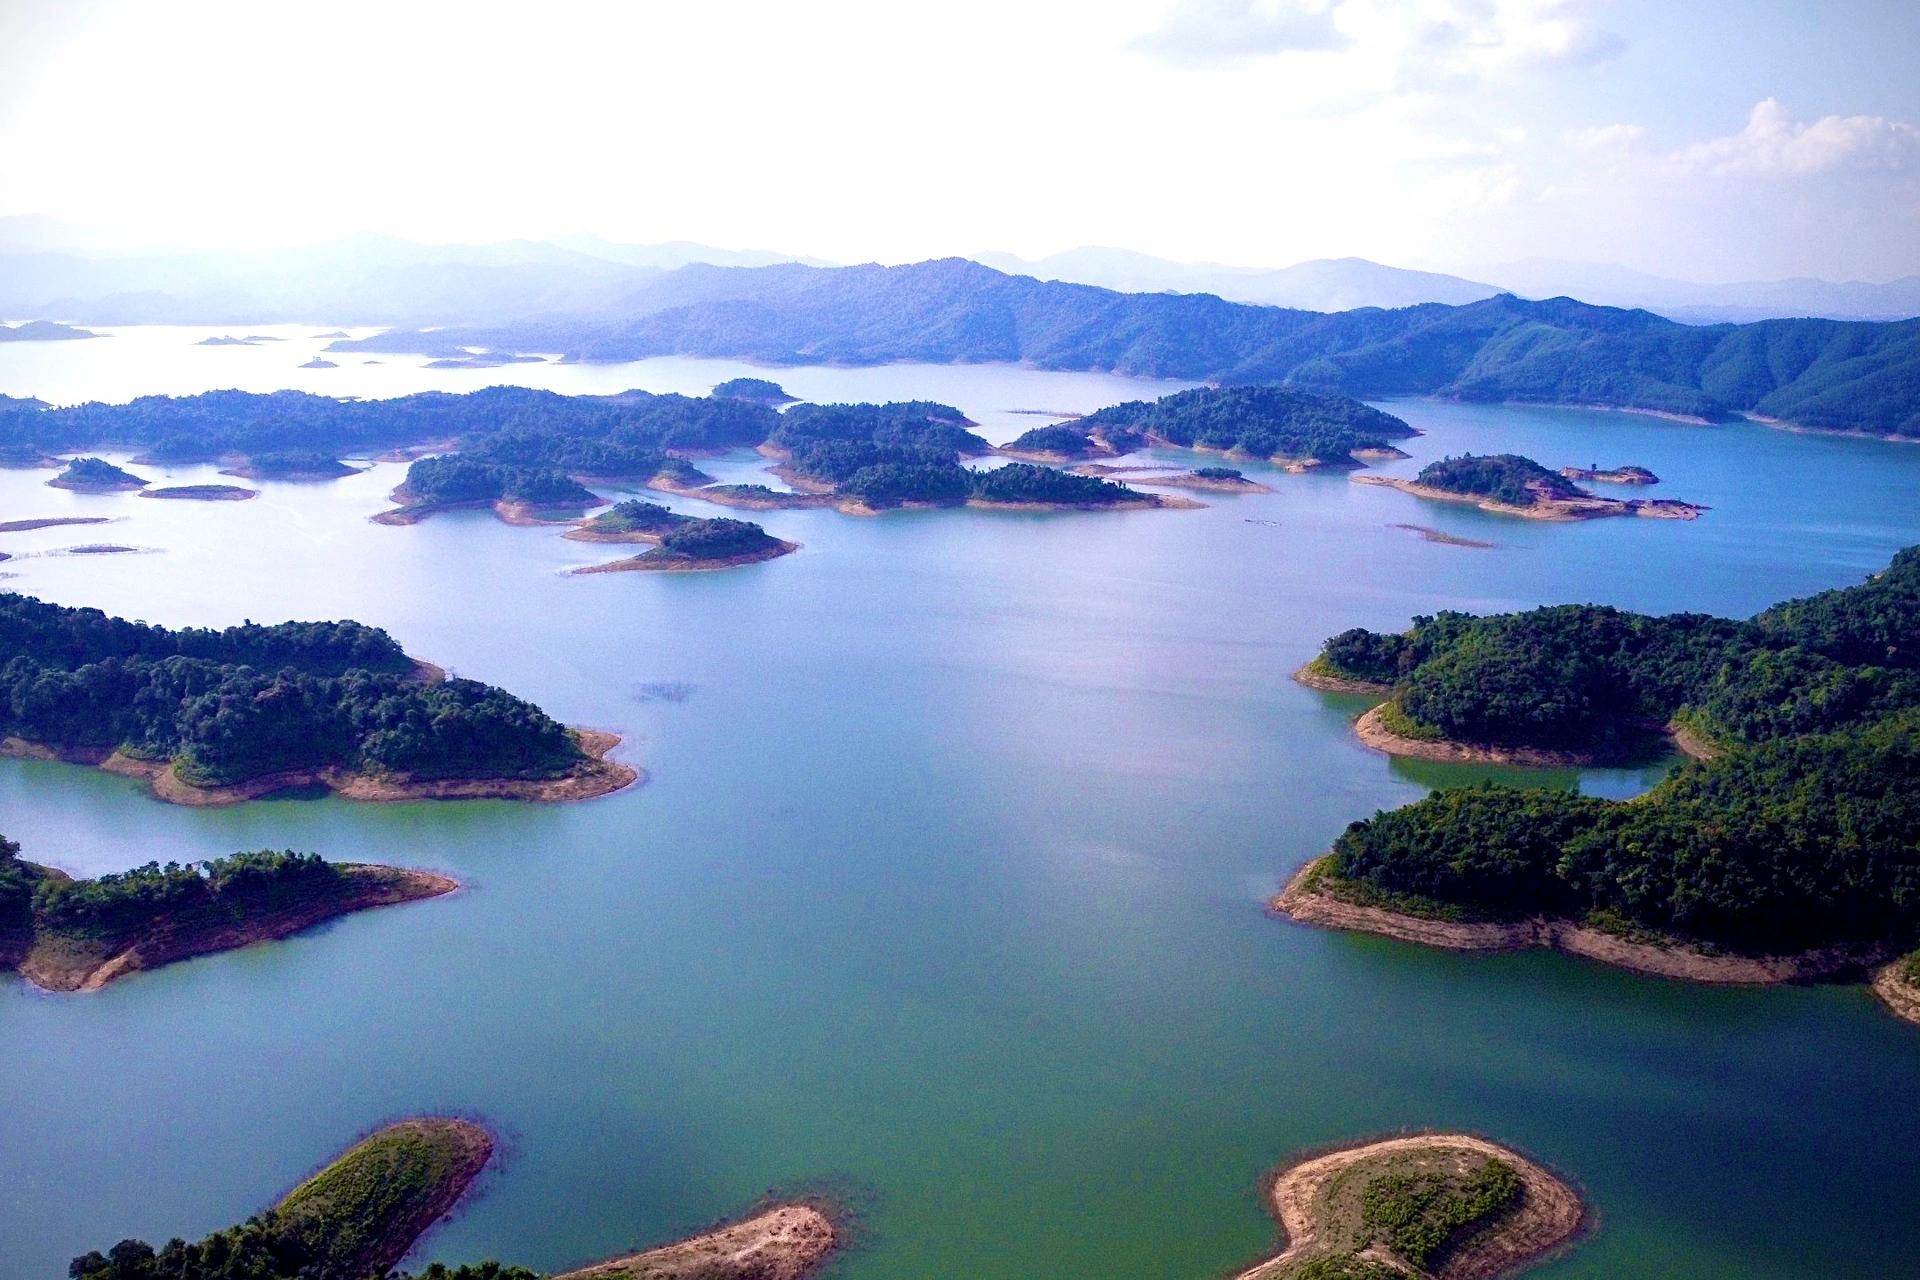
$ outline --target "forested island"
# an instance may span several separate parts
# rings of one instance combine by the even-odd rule
[[[290,935],[343,914],[446,894],[458,887],[457,882],[439,875],[382,866],[330,863],[315,855],[262,850],[186,866],[152,864],[84,881],[19,858],[20,846],[0,835],[0,963],[16,968],[36,986],[53,991],[92,991],[136,971]]]
[[[1487,1280],[1512,1276],[1554,1255],[1586,1229],[1589,1216],[1578,1194],[1562,1180],[1512,1150],[1464,1133],[1426,1133],[1360,1142],[1299,1158],[1270,1177],[1265,1196],[1286,1243],[1283,1252],[1239,1274],[1234,1280]]]
[[[1127,453],[1147,443],[1223,452],[1282,465],[1291,470],[1357,466],[1363,458],[1394,458],[1407,456],[1388,442],[1415,436],[1418,432],[1400,419],[1343,395],[1274,386],[1198,388],[1166,396],[1155,402],[1126,402],[1040,432],[1075,432],[1086,438],[1086,452]]]
[[[745,400],[769,406],[776,406],[794,403],[797,399],[790,395],[777,383],[768,380],[749,377],[741,377],[725,381],[713,387],[710,393],[714,398]]]
[[[244,462],[222,471],[223,474],[252,479],[301,480],[335,479],[358,474],[358,469],[348,466],[329,454],[314,449],[269,451],[251,456]]]
[[[1564,467],[1560,469],[1560,474],[1569,480],[1598,482],[1627,485],[1649,485],[1659,483],[1659,478],[1649,469],[1634,465],[1626,465],[1613,468],[1601,468],[1597,463],[1588,468]]]
[[[1302,678],[1386,696],[1372,713],[1373,746],[1417,755],[1434,746],[1468,759],[1535,750],[1567,762],[1629,756],[1664,725],[1694,755],[1645,796],[1626,802],[1488,784],[1449,791],[1351,825],[1324,861],[1307,868],[1275,905],[1296,916],[1462,947],[1553,945],[1655,972],[1718,981],[1775,981],[1852,973],[1920,942],[1920,659],[1920,548],[1909,548],[1867,583],[1776,605],[1745,622],[1689,613],[1654,618],[1599,606],[1561,606],[1482,618],[1452,613],[1420,618],[1401,636],[1353,630],[1334,637]]]
[[[142,488],[139,494],[142,498],[205,501],[242,501],[259,497],[259,491],[237,486],[213,484]]]
[[[1465,454],[1428,464],[1413,481],[1379,476],[1354,476],[1359,483],[1386,486],[1426,499],[1469,502],[1483,510],[1541,520],[1566,521],[1615,516],[1693,519],[1705,508],[1671,499],[1603,499],[1576,485],[1564,473],[1549,470],[1532,459],[1513,454],[1482,455]]]
[[[83,492],[102,493],[129,491],[142,488],[150,483],[98,457],[78,457],[70,461],[60,475],[47,482],[49,486]]]
[[[434,1263],[416,1277],[391,1272],[428,1230],[455,1207],[494,1154],[495,1139],[482,1126],[459,1118],[425,1117],[388,1125],[357,1144],[258,1216],[192,1243],[176,1237],[157,1249],[142,1240],[124,1240],[103,1253],[96,1250],[75,1258],[68,1271],[74,1280],[387,1280],[542,1280],[533,1270],[491,1261],[452,1267]],[[802,1280],[841,1247],[843,1232],[830,1214],[812,1203],[797,1202],[768,1206],[748,1218],[684,1240],[564,1273],[552,1280]]]
[[[83,329],[47,320],[35,320],[12,326],[0,325],[0,341],[53,341],[89,339],[108,336]]]
[[[146,779],[160,799],[195,805],[234,803],[293,786],[325,786],[347,797],[366,800],[486,797],[563,800],[604,794],[638,780],[638,771],[602,758],[619,740],[610,734],[568,729],[531,704],[477,680],[451,679],[410,659],[384,631],[350,621],[171,630],[9,593],[0,595],[0,754],[70,761]]]
[[[769,536],[759,524],[731,519],[701,519],[679,515],[656,503],[628,500],[563,536],[574,540],[600,542],[642,542],[655,544],[654,549],[627,559],[575,570],[576,575],[623,571],[697,571],[721,569],[765,561],[797,550],[797,545]]]

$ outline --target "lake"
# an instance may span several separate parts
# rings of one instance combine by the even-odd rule
[[[0,982],[0,1064],[17,1101],[0,1112],[0,1276],[58,1278],[71,1255],[127,1237],[195,1236],[246,1217],[383,1120],[437,1110],[481,1118],[505,1139],[481,1192],[407,1264],[495,1257],[553,1270],[694,1231],[774,1190],[827,1190],[859,1209],[863,1242],[833,1270],[848,1280],[951,1277],[1207,1280],[1263,1253],[1275,1235],[1257,1197],[1260,1174],[1299,1149],[1404,1128],[1467,1128],[1519,1147],[1579,1181],[1600,1212],[1600,1233],[1538,1277],[1831,1278],[1920,1274],[1920,1030],[1889,1017],[1860,987],[1720,991],[1637,977],[1548,953],[1461,957],[1269,919],[1262,902],[1352,820],[1480,775],[1636,794],[1659,770],[1531,774],[1392,762],[1357,745],[1346,724],[1361,703],[1300,688],[1287,677],[1332,632],[1453,608],[1488,612],[1570,600],[1747,615],[1778,599],[1857,581],[1920,536],[1920,448],[1735,425],[1701,427],[1627,414],[1404,401],[1383,405],[1425,431],[1396,475],[1449,452],[1517,450],[1550,465],[1640,463],[1664,478],[1655,493],[1711,506],[1699,521],[1520,522],[1324,476],[1247,466],[1274,494],[1204,497],[1207,510],[1035,515],[955,510],[854,518],[816,509],[756,516],[801,553],[725,574],[562,576],[625,552],[463,511],[404,528],[369,524],[402,466],[326,484],[266,483],[254,502],[203,504],[55,491],[43,471],[0,471],[0,519],[97,513],[113,523],[0,535],[2,587],[176,626],[348,616],[385,627],[413,653],[533,699],[565,721],[621,731],[648,784],[578,806],[276,799],[210,812],[161,805],[131,782],[75,766],[0,760],[0,828],[32,857],[84,874],[269,846],[445,870],[467,886],[451,898],[354,916],[288,941],[170,967],[79,998]],[[192,347],[211,330],[138,329],[98,342],[0,345],[0,392],[64,401],[235,386],[376,395],[517,381],[569,391],[682,390],[756,373],[810,398],[929,398],[958,404],[1001,441],[1057,412],[1165,393],[1173,385],[995,366],[761,370],[716,360],[432,371],[410,356],[308,371],[314,328],[253,348]],[[168,484],[214,482],[212,467],[134,468]],[[1496,544],[1487,550],[1425,541],[1408,524]],[[734,480],[764,464],[744,453],[706,468]],[[64,554],[104,542],[136,554]]]

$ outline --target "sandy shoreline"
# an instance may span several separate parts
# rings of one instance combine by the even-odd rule
[[[1311,662],[1291,672],[1291,678],[1304,686],[1325,692],[1372,696],[1384,698],[1391,694],[1392,687],[1384,684],[1321,673],[1313,670]]]
[[[220,919],[209,923],[163,917],[138,937],[112,951],[87,947],[63,938],[39,940],[18,967],[23,976],[41,989],[57,992],[95,992],[119,977],[197,956],[227,951],[264,941],[282,939],[330,919],[368,909],[441,896],[460,888],[457,881],[437,874],[375,865],[336,864],[343,880],[332,892],[243,920]]]
[[[1873,993],[1897,1018],[1920,1025],[1920,988],[1907,981],[1900,972],[1901,962],[1897,961],[1883,966],[1874,973],[1870,986]]]
[[[803,1280],[841,1246],[841,1235],[828,1215],[810,1204],[787,1204],[678,1242],[557,1274],[552,1280]]]
[[[1428,1133],[1362,1141],[1306,1155],[1268,1176],[1264,1197],[1283,1235],[1283,1251],[1238,1274],[1235,1280],[1276,1280],[1313,1255],[1333,1251],[1325,1237],[1329,1194],[1344,1174],[1365,1162],[1379,1161],[1386,1173],[1403,1157],[1456,1157],[1471,1161],[1498,1159],[1510,1164],[1520,1177],[1523,1192],[1518,1206],[1480,1238],[1469,1241],[1434,1272],[1434,1280],[1489,1280],[1512,1275],[1548,1258],[1579,1237],[1590,1221],[1585,1205],[1574,1188],[1513,1150],[1466,1133]],[[1376,1249],[1368,1249],[1359,1256],[1371,1257]],[[1392,1264],[1390,1255],[1378,1260]]]
[[[1552,750],[1542,748],[1468,744],[1439,739],[1430,740],[1405,737],[1387,728],[1382,721],[1386,703],[1366,711],[1354,721],[1353,728],[1356,737],[1367,747],[1389,755],[1453,763],[1484,763],[1541,768],[1583,767],[1594,764],[1597,757],[1591,752]]]
[[[46,760],[93,766],[114,774],[146,781],[155,798],[189,807],[226,807],[290,789],[322,786],[347,799],[374,802],[469,799],[507,799],[548,802],[583,800],[609,794],[646,779],[642,770],[604,758],[622,740],[619,735],[591,729],[573,729],[586,759],[566,774],[555,779],[415,779],[401,776],[354,773],[336,766],[283,771],[224,786],[199,787],[182,780],[169,761],[143,760],[98,748],[58,748],[17,738],[0,739],[0,757]]]
[[[1538,917],[1517,921],[1463,922],[1425,919],[1378,907],[1343,902],[1312,887],[1312,880],[1330,868],[1327,855],[1302,867],[1268,906],[1273,913],[1304,923],[1348,931],[1370,933],[1440,949],[1464,951],[1505,951],[1544,947],[1648,975],[1716,985],[1770,985],[1831,980],[1854,974],[1887,958],[1884,947],[1832,947],[1783,956],[1754,956],[1703,953],[1677,942],[1667,946],[1635,941],[1572,921]]]

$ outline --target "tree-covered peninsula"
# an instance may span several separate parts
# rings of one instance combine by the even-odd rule
[[[325,785],[354,798],[489,795],[560,799],[602,793],[635,780],[634,770],[598,759],[617,739],[568,730],[536,707],[496,687],[465,679],[443,679],[413,663],[384,631],[349,621],[174,630],[0,593],[0,738],[7,753],[66,759],[150,779],[161,797],[185,803],[229,803],[288,785]]]
[[[541,1280],[533,1270],[490,1260],[451,1268],[435,1262],[416,1277],[391,1272],[429,1229],[456,1206],[493,1155],[495,1140],[481,1125],[453,1118],[425,1117],[392,1124],[364,1139],[259,1215],[192,1243],[177,1237],[158,1248],[134,1238],[72,1259],[69,1280]],[[844,1231],[827,1212],[812,1203],[796,1202],[765,1207],[753,1215],[682,1240],[564,1273],[553,1280],[803,1280],[844,1244]]]
[[[21,860],[17,844],[0,836],[0,963],[17,968],[38,987],[59,991],[91,991],[138,970],[286,936],[341,914],[446,894],[459,886],[446,877],[391,867],[330,863],[315,855],[262,850],[186,866],[155,863],[91,879],[73,879],[56,870]]]
[[[1909,548],[1869,582],[1777,605],[1744,622],[1690,613],[1655,618],[1597,606],[1562,606],[1483,618],[1454,613],[1420,618],[1401,636],[1353,630],[1334,637],[1304,678],[1342,680],[1384,692],[1375,745],[1417,753],[1424,744],[1559,750],[1575,759],[1616,754],[1661,725],[1671,725],[1700,759],[1677,768],[1645,797],[1620,803],[1565,792],[1486,785],[1450,791],[1352,825],[1300,892],[1453,924],[1564,921],[1621,938],[1767,957],[1829,948],[1820,960],[1774,970],[1721,966],[1732,981],[1843,971],[1920,943],[1920,548]],[[1555,939],[1534,930],[1491,932],[1485,945]],[[1705,960],[1677,976],[1716,976]]]

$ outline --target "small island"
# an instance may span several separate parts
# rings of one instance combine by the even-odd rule
[[[445,876],[384,866],[328,863],[317,856],[264,850],[187,866],[154,863],[90,880],[75,880],[56,870],[18,859],[19,845],[0,836],[0,958],[43,990],[88,993],[136,971],[289,936],[343,914],[443,895],[459,887]]]
[[[316,355],[297,367],[304,369],[330,369],[338,367],[337,363]]]
[[[1218,452],[1279,465],[1294,472],[1359,466],[1363,462],[1407,457],[1388,442],[1420,434],[1406,422],[1344,395],[1306,391],[1288,387],[1202,387],[1164,397],[1156,402],[1126,402],[1042,432],[1075,431],[1087,439],[1089,450],[1113,454],[1130,453],[1145,444]]]
[[[748,377],[741,377],[725,381],[713,387],[710,393],[713,398],[740,400],[771,407],[797,402],[796,398],[790,395],[777,383],[763,379]]]
[[[1597,463],[1588,468],[1566,467],[1560,469],[1560,475],[1571,480],[1630,485],[1650,485],[1659,483],[1658,477],[1647,468],[1631,465],[1622,466],[1610,469],[1602,469]]]
[[[429,457],[411,464],[406,481],[389,495],[400,507],[371,517],[377,524],[410,525],[442,511],[490,508],[502,519],[513,524],[552,523],[571,520],[582,510],[607,504],[573,477],[554,469],[521,467],[492,463],[457,455]]]
[[[347,465],[328,453],[312,450],[267,451],[249,456],[220,474],[256,480],[328,480],[359,474],[359,469]]]
[[[1274,492],[1269,486],[1250,479],[1237,469],[1222,467],[1204,467],[1190,470],[1147,467],[1115,467],[1098,464],[1086,464],[1073,469],[1076,473],[1104,478],[1123,476],[1130,484],[1152,487],[1171,487],[1210,492],[1252,494]]]
[[[59,476],[46,482],[49,486],[87,493],[103,493],[122,492],[144,488],[148,482],[99,457],[81,457],[71,460]]]
[[[424,1235],[455,1208],[494,1154],[495,1139],[471,1120],[425,1116],[389,1125],[361,1141],[262,1213],[193,1244],[176,1237],[158,1249],[140,1240],[124,1240],[105,1253],[93,1251],[71,1261],[70,1280],[258,1280],[263,1276],[384,1277],[411,1252]],[[842,1246],[845,1234],[832,1212],[808,1201],[773,1204],[744,1219],[683,1240],[563,1273],[551,1280],[804,1280]],[[417,1280],[542,1280],[538,1272],[489,1260],[450,1268],[434,1263]],[[400,1272],[394,1280],[416,1280]]]
[[[259,491],[237,486],[214,484],[204,484],[155,488],[145,488],[138,495],[143,498],[206,501],[243,501],[259,497]]]
[[[1878,966],[1875,988],[1897,1013],[1920,1007],[1920,963],[1886,964],[1920,944],[1920,905],[1903,888],[1920,870],[1920,601],[1920,548],[1909,548],[1869,582],[1775,605],[1745,622],[1687,613],[1655,618],[1597,606],[1559,606],[1485,618],[1443,613],[1396,637],[1357,629],[1337,635],[1297,678],[1316,687],[1384,699],[1358,725],[1370,746],[1457,760],[1568,764],[1633,756],[1664,728],[1691,759],[1634,801],[1613,801],[1550,788],[1465,785],[1349,825],[1326,857],[1302,869],[1271,906],[1298,920],[1464,950],[1546,946],[1648,973],[1705,982],[1746,983],[1861,979]]]
[[[696,519],[665,513],[674,521],[658,533],[646,533],[635,527],[618,540],[650,540],[659,543],[653,550],[622,560],[573,570],[575,575],[627,571],[655,571],[678,572],[718,570],[766,561],[797,551],[798,545],[768,535],[759,524],[731,519]],[[618,507],[613,515],[622,523],[660,525],[660,517],[647,513],[620,517]],[[627,503],[621,507],[656,508],[656,504]]]
[[[37,320],[13,326],[0,325],[0,341],[57,341],[90,339],[108,336],[56,322]]]
[[[370,801],[483,798],[562,801],[606,795],[641,780],[640,770],[605,758],[621,739],[612,733],[568,728],[503,689],[443,674],[408,657],[386,632],[350,621],[174,630],[0,593],[0,755],[83,764],[146,781],[157,798],[188,806],[231,805],[292,788],[325,787],[346,798]]]
[[[82,524],[94,524],[111,522],[112,517],[94,516],[92,517],[66,517],[34,518],[0,522],[0,533],[29,531],[43,528]]]
[[[1515,1275],[1557,1254],[1581,1235],[1590,1217],[1580,1197],[1566,1182],[1506,1147],[1464,1133],[1429,1133],[1370,1140],[1308,1155],[1282,1168],[1267,1182],[1266,1199],[1286,1241],[1283,1252],[1237,1275],[1236,1280],[1492,1280]]]
[[[1572,521],[1615,516],[1629,516],[1693,520],[1706,508],[1670,499],[1612,499],[1598,497],[1529,458],[1512,454],[1478,456],[1467,454],[1428,464],[1413,481],[1379,476],[1354,476],[1354,482],[1390,487],[1424,499],[1470,503],[1489,512],[1545,521]]]

